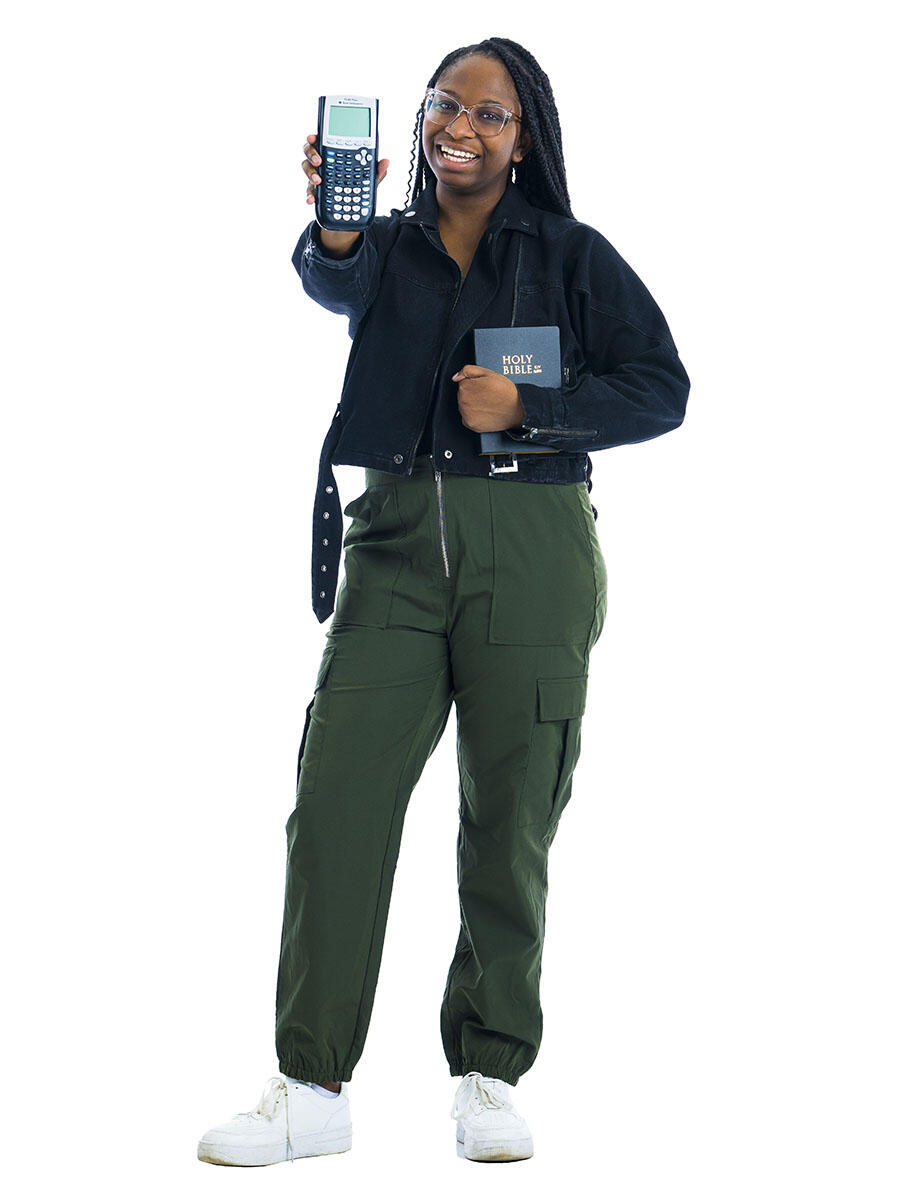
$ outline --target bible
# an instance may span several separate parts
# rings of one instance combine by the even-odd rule
[[[512,327],[474,329],[475,361],[478,365],[506,376],[514,382],[527,382],[538,386],[559,387],[561,383],[560,333],[558,326],[510,326]],[[546,446],[518,441],[506,435],[505,431],[494,431],[479,434],[481,455],[492,455],[491,473],[502,471],[517,470],[516,456],[520,454],[556,454],[558,450]],[[493,456],[512,458],[512,465],[494,465]]]

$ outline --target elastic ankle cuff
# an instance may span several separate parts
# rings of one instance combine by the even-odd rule
[[[352,1071],[305,1062],[298,1060],[279,1060],[279,1069],[283,1075],[306,1081],[320,1083],[321,1081],[349,1083]]]

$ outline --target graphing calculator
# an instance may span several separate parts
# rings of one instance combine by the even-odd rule
[[[317,146],[321,160],[318,169],[322,182],[315,190],[315,218],[323,229],[341,231],[362,230],[371,223],[375,215],[376,177],[378,154],[378,98],[344,94],[319,96]]]

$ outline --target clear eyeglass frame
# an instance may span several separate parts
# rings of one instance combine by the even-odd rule
[[[497,104],[487,104],[464,106],[447,93],[433,88],[427,91],[423,103],[423,114],[435,124],[445,127],[451,125],[464,111],[473,130],[481,136],[486,137],[497,136],[502,133],[511,118],[521,123],[521,117]],[[447,120],[437,120],[429,111],[435,98],[455,107],[456,112],[441,115],[447,115]],[[502,121],[497,128],[492,127],[492,122],[483,123],[477,116],[478,110],[502,117]]]

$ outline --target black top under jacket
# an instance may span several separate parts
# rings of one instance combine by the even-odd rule
[[[513,440],[548,445],[560,453],[517,456],[518,469],[493,476],[504,485],[519,482],[590,482],[590,452],[650,439],[678,427],[684,418],[690,382],[663,314],[643,282],[607,240],[590,225],[532,206],[512,179],[495,208],[465,278],[441,241],[434,180],[405,208],[393,208],[388,216],[376,216],[348,258],[332,258],[322,245],[315,219],[302,232],[292,259],[306,293],[326,309],[348,317],[351,343],[340,400],[321,451],[312,527],[312,602],[320,623],[333,613],[342,543],[342,510],[331,464],[367,466],[400,475],[411,474],[416,453],[430,453],[437,471],[486,477],[491,475],[492,458],[480,455],[479,435],[462,424],[453,375],[466,363],[475,364],[473,328],[556,325],[560,331],[562,385],[557,389],[516,381],[526,417],[521,426],[506,431]]]

